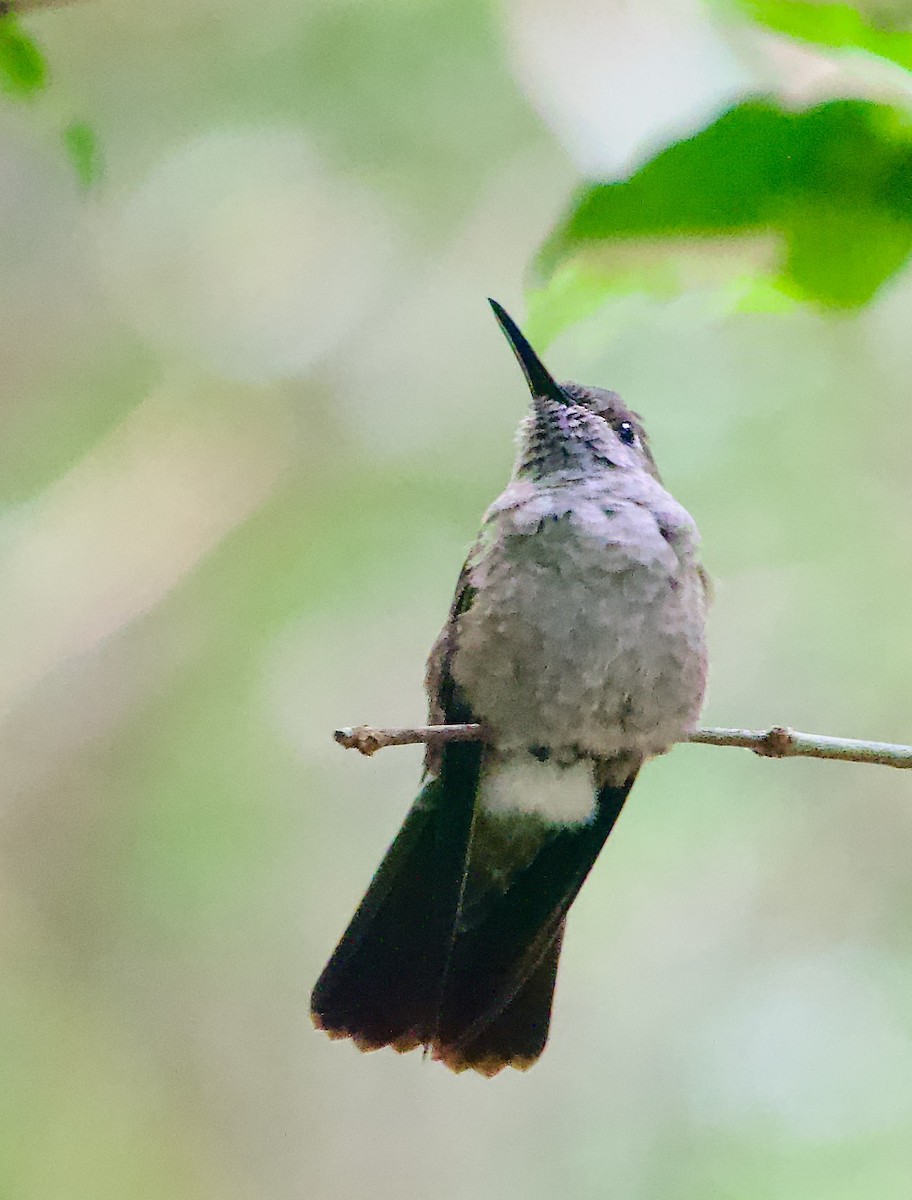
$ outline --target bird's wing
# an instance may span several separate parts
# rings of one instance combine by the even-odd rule
[[[428,701],[428,721],[430,725],[452,723],[471,723],[476,719],[464,694],[452,678],[451,665],[456,648],[457,623],[459,616],[470,608],[477,593],[470,579],[471,554],[461,569],[451,607],[443,627],[431,650],[427,663],[425,685]],[[438,775],[441,771],[443,746],[428,744],[425,757],[425,768],[429,775]]]
[[[312,999],[313,1020],[334,1037],[352,1037],[364,1050],[390,1044],[401,1051],[431,1041],[437,1024],[464,891],[482,746],[478,743],[452,743],[428,766],[430,774],[381,864],[339,944],[316,985]],[[464,567],[450,613],[427,667],[432,722],[471,720],[449,672],[455,621],[474,595]]]

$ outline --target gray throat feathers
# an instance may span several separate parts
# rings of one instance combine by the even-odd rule
[[[491,815],[535,817],[551,823],[576,824],[593,816],[596,790],[691,733],[698,721],[706,681],[705,578],[697,557],[698,536],[694,521],[661,484],[640,422],[613,393],[563,383],[564,402],[536,396],[531,414],[520,426],[518,456],[511,482],[485,515],[480,535],[466,562],[452,613],[432,654],[428,674],[432,721],[444,719],[436,694],[443,671],[448,671],[472,717],[488,724],[494,743],[485,750],[479,793],[480,808]]]

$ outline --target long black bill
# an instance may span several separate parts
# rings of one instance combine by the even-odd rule
[[[499,324],[512,348],[525,377],[533,397],[545,397],[564,405],[569,403],[568,398],[550,374],[516,324],[502,306],[490,297],[489,302]]]

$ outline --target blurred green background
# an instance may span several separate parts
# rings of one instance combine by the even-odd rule
[[[159,0],[149,6],[94,0],[22,18],[48,62],[48,86],[0,100],[0,751],[3,783],[0,816],[0,1194],[21,1200],[226,1200],[619,1197],[629,1200],[906,1200],[912,1168],[912,797],[907,776],[883,768],[760,759],[739,751],[681,746],[646,770],[569,923],[550,1047],[530,1074],[456,1078],[417,1055],[362,1054],[310,1030],[308,992],[415,793],[421,751],[391,750],[369,762],[332,744],[334,726],[421,720],[423,664],[483,510],[507,479],[525,388],[484,300],[490,293],[523,319],[531,264],[587,178],[615,180],[751,94],[799,104],[848,96],[908,104],[906,73],[861,54],[840,58],[751,25],[747,15],[678,2],[419,0]],[[912,406],[912,272],[897,268],[864,307],[817,308],[762,268],[778,255],[765,236],[690,245],[675,243],[686,267],[655,285],[656,243],[624,242],[626,276],[593,285],[590,262],[531,297],[554,373],[617,389],[645,417],[666,482],[698,519],[716,589],[707,724],[791,725],[830,734],[912,742]]]

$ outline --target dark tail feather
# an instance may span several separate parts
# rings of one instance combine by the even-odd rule
[[[464,885],[481,751],[479,743],[448,745],[440,777],[425,785],[374,877],[354,917],[314,988],[311,1004],[313,1023],[334,1038],[351,1037],[362,1050],[391,1045],[401,1052],[432,1041]]]
[[[547,1043],[556,977],[564,927],[562,923],[541,961],[511,1001],[474,1041],[459,1049],[436,1042],[434,1056],[456,1072],[471,1069],[491,1077],[508,1065],[521,1071],[530,1068],[541,1055]]]
[[[434,1056],[455,1070],[473,1066],[491,1075],[505,1065],[528,1066],[544,1049],[561,935],[566,915],[619,815],[636,775],[635,771],[623,785],[603,787],[598,794],[595,817],[585,825],[563,827],[554,833],[525,868],[518,872],[507,891],[490,905],[481,923],[457,936],[447,974],[440,1016],[433,1043]],[[516,1053],[519,1018],[535,1023],[538,1034]]]

